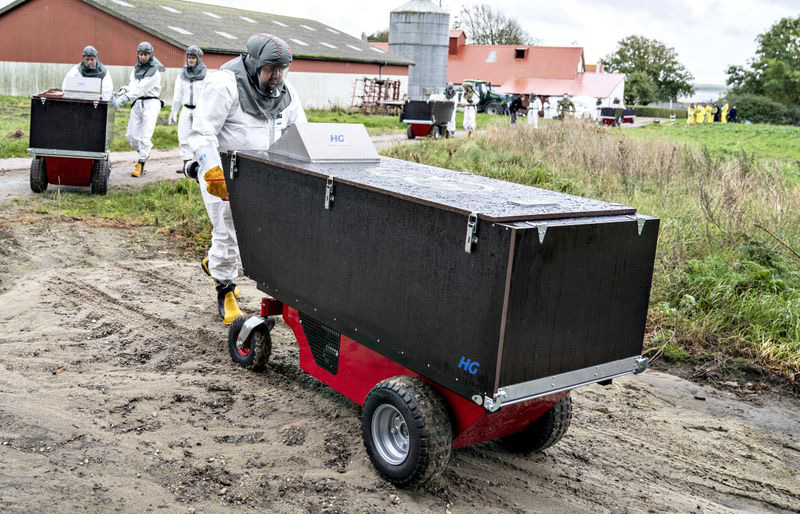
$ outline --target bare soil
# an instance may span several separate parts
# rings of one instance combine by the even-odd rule
[[[148,228],[119,227],[103,222],[84,222],[30,214],[21,206],[0,205],[0,512],[265,512],[759,512],[800,511],[800,412],[796,398],[761,391],[748,394],[715,389],[656,371],[574,391],[574,421],[563,441],[545,453],[524,457],[506,453],[494,442],[455,452],[443,475],[418,490],[399,490],[383,481],[371,467],[361,441],[358,407],[299,370],[297,346],[289,329],[279,322],[273,333],[273,357],[266,371],[256,374],[233,365],[225,348],[226,328],[216,317],[214,287],[195,261],[184,258],[171,242]],[[243,278],[241,304],[248,313],[255,313],[261,296],[252,282]]]

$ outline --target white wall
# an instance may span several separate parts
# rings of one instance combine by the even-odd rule
[[[352,101],[353,87],[356,80],[365,76],[361,74],[294,72],[290,70],[289,79],[298,91],[304,106],[311,108],[329,108],[333,106],[349,107]],[[65,75],[74,64],[7,62],[0,61],[0,95],[29,96],[54,87],[60,88]],[[171,101],[175,79],[181,73],[181,68],[168,68],[163,75],[161,97],[168,105]],[[132,66],[108,66],[116,90],[127,84]],[[401,97],[408,90],[408,76],[385,75],[382,77],[401,81]],[[377,79],[379,75],[365,75]]]

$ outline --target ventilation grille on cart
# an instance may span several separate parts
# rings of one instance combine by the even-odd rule
[[[315,319],[300,312],[300,318],[306,338],[310,346],[312,354],[316,364],[327,371],[333,374],[337,374],[340,343],[340,333]]]

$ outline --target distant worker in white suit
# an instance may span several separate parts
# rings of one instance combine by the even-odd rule
[[[268,34],[259,34],[251,37],[246,44],[248,52],[224,64],[218,72],[208,76],[195,110],[187,144],[196,161],[189,165],[187,174],[198,178],[202,195],[212,226],[212,244],[207,256],[202,262],[202,269],[215,280],[219,313],[225,324],[230,324],[242,315],[236,300],[236,282],[240,257],[237,238],[232,218],[219,152],[242,150],[267,150],[291,124],[308,122],[298,94],[286,78],[292,55],[288,45],[281,39]]]
[[[447,130],[451,136],[454,136],[456,131],[456,116],[457,112],[458,104],[457,92],[453,83],[448,83],[444,92],[444,96],[447,101],[452,101],[454,105],[450,120],[448,122],[447,126]]]
[[[475,92],[471,83],[467,83],[464,87],[464,93],[462,97],[462,104],[464,107],[463,125],[468,137],[472,136],[476,129],[477,106],[479,102],[479,98]]]
[[[538,128],[539,124],[539,113],[542,109],[542,103],[540,97],[537,95],[533,95],[534,100],[530,102],[527,113],[528,125],[534,128]]]
[[[133,101],[127,130],[126,138],[130,145],[138,154],[138,160],[132,173],[133,177],[139,177],[145,173],[145,163],[149,157],[152,149],[152,137],[160,110],[163,105],[160,98],[161,86],[161,74],[165,69],[155,56],[153,46],[147,42],[141,42],[137,48],[137,62],[131,73],[129,85],[123,88],[113,102],[114,107],[118,108],[130,101]]]
[[[177,122],[177,133],[180,151],[183,162],[183,166],[177,173],[185,173],[186,166],[193,160],[193,155],[189,148],[187,139],[192,125],[193,112],[202,92],[207,72],[206,66],[202,60],[203,50],[193,45],[186,48],[185,63],[182,73],[175,79],[172,107],[168,122],[171,125]]]
[[[111,99],[114,89],[111,75],[99,59],[98,51],[92,46],[87,46],[83,49],[82,62],[71,68],[65,77],[62,86],[62,90],[66,90],[68,80],[75,77],[80,76],[88,78],[97,78],[101,79],[101,99],[107,101]]]

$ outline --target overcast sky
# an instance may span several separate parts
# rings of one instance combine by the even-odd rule
[[[754,54],[756,36],[782,17],[800,15],[800,0],[659,0],[655,2],[644,2],[640,0],[561,0],[557,2],[538,0],[494,0],[493,5],[519,20],[524,29],[544,45],[565,45],[576,44],[584,47],[587,62],[591,63],[613,51],[621,38],[634,33],[661,40],[678,51],[680,59],[699,83],[724,84],[726,65],[742,63]],[[204,0],[209,3],[299,17],[312,18],[357,36],[363,32],[369,33],[389,27],[389,10],[403,4],[404,0],[356,0],[334,2],[317,0],[266,3],[261,0],[230,0],[226,1]],[[443,0],[442,5],[454,16],[467,2]]]
[[[525,30],[545,45],[579,45],[584,47],[586,62],[591,63],[613,51],[621,38],[633,34],[658,39],[677,49],[680,59],[699,83],[724,84],[725,68],[730,64],[742,64],[754,54],[756,36],[782,17],[800,15],[800,0],[659,0],[652,2],[637,0],[561,0],[557,2],[546,0],[496,0],[491,3],[508,15],[518,19]],[[405,0],[351,0],[347,1],[297,0],[278,2],[265,2],[261,0],[204,0],[208,3],[298,17],[315,19],[356,36],[388,28],[390,10],[403,4]],[[481,2],[465,2],[454,0],[442,0],[442,5],[451,12],[451,21],[462,5]],[[0,0],[0,5],[8,4],[10,0]]]

